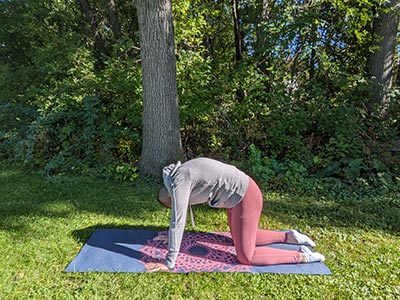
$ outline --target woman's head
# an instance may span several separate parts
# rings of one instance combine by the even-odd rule
[[[168,191],[165,187],[166,186],[161,186],[158,192],[157,199],[164,207],[171,208],[171,197]]]

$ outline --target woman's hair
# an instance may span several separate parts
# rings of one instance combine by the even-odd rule
[[[165,207],[170,208],[164,203],[167,203],[170,198],[169,194],[166,188],[162,185],[159,190],[157,195],[157,199],[159,203]]]

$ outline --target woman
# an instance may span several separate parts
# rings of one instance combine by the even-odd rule
[[[196,158],[183,163],[172,164],[164,168],[162,173],[164,186],[160,188],[158,195],[159,202],[165,206],[171,208],[171,217],[168,235],[168,253],[164,262],[147,264],[148,271],[168,271],[173,270],[181,244],[187,217],[187,212],[191,205],[206,203],[215,208],[227,208],[228,221],[238,260],[241,264],[252,265],[292,264],[312,262],[325,260],[324,255],[311,251],[307,246],[301,246],[298,251],[278,249],[270,247],[255,247],[273,243],[285,243],[315,246],[314,242],[308,237],[294,230],[287,232],[281,232],[259,229],[258,225],[261,214],[263,203],[262,193],[253,179],[235,167],[209,158]]]

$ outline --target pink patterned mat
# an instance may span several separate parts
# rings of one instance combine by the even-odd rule
[[[205,272],[211,270],[217,272],[249,272],[251,267],[239,264],[236,258],[236,254],[230,234],[225,232],[213,233],[206,234],[202,233],[187,232],[184,236],[179,254],[176,262],[175,269],[178,272]],[[140,250],[145,254],[140,260],[145,263],[156,262],[165,258],[167,253],[167,242],[162,241],[167,234],[165,230],[164,232],[159,232],[158,236],[151,240],[147,240],[147,244]]]

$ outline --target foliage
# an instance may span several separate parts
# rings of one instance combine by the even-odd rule
[[[312,183],[314,183],[314,188],[318,183],[317,181],[313,182],[307,180],[308,174],[307,168],[300,163],[293,161],[281,162],[276,159],[263,157],[261,151],[253,145],[250,145],[250,153],[248,161],[249,166],[248,167],[251,174],[259,181],[270,188],[278,190],[283,189],[290,191],[300,192],[308,187]]]
[[[387,92],[390,102],[383,119],[380,106],[375,111],[367,110],[366,105],[372,86],[368,77],[368,59],[372,43],[372,24],[379,2],[372,0],[342,1],[308,1],[288,0],[271,2],[263,15],[260,0],[239,1],[239,14],[243,46],[243,60],[235,61],[231,1],[173,0],[180,114],[183,146],[188,157],[209,156],[238,161],[274,188],[308,189],[325,188],[327,182],[342,182],[350,185],[391,183],[399,177],[399,154],[392,149],[399,138],[399,91],[397,85]],[[89,173],[126,180],[134,178],[141,148],[142,99],[140,57],[136,14],[133,1],[117,1],[114,13],[118,22],[111,18],[110,1],[89,1],[92,17],[89,21],[77,1],[66,0],[50,1],[0,1],[0,16],[4,24],[0,29],[0,38],[3,42],[0,48],[0,158],[15,163],[22,162],[41,169],[45,174],[69,173]]]
[[[1,152],[3,156],[41,168],[48,175],[69,172],[85,173],[94,172],[114,177],[109,171],[119,178],[131,178],[136,172],[132,165],[137,161],[140,150],[140,119],[141,105],[140,70],[132,53],[132,41],[122,39],[114,45],[113,56],[104,61],[104,69],[96,70],[96,58],[90,50],[81,43],[82,36],[77,29],[78,23],[73,24],[74,19],[79,20],[73,5],[70,10],[65,7],[63,2],[56,2],[49,8],[46,3],[25,1],[25,10],[32,9],[34,14],[41,14],[29,21],[36,25],[19,25],[27,36],[24,40],[31,40],[38,45],[29,45],[24,57],[18,57],[3,65],[2,82],[2,106],[1,117],[6,127],[1,128]],[[35,31],[46,30],[46,33],[37,38],[28,30]],[[42,15],[46,15],[46,28],[37,20]],[[18,6],[18,3],[3,3],[2,5]],[[60,11],[59,16],[52,15]],[[31,16],[25,11],[26,16]]]

